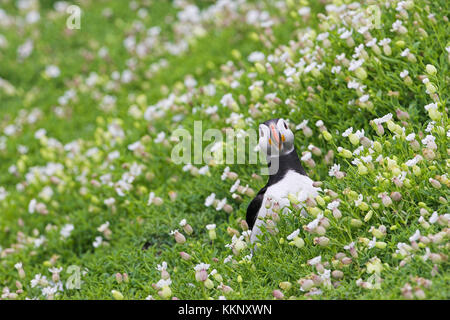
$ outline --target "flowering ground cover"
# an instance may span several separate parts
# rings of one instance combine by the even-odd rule
[[[450,124],[448,120],[450,43],[449,6],[447,0],[365,1],[325,0],[253,1],[245,0],[190,1],[79,1],[76,8],[66,1],[3,0],[0,5],[0,299],[288,299],[449,299],[449,185]],[[239,148],[234,143],[217,141],[212,144],[212,157],[207,161],[174,162],[173,150],[181,140],[173,133],[180,128],[195,135],[195,121],[200,121],[203,129],[231,130],[243,138],[267,119],[285,118],[295,134],[295,144],[304,167],[321,191],[318,197],[305,199],[290,193],[288,211],[274,204],[267,219],[263,239],[252,256],[245,216],[248,204],[267,179],[260,171],[264,164],[221,163],[221,153]]]

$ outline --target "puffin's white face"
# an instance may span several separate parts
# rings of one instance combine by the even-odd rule
[[[290,130],[286,121],[282,119],[273,119],[265,122],[259,126],[259,146],[261,151],[268,157],[276,157],[290,153],[294,147],[294,133]]]

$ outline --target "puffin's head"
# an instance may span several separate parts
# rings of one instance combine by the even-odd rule
[[[283,119],[271,119],[259,125],[259,145],[260,149],[268,158],[281,156],[290,153],[294,148],[294,136],[293,132],[289,128],[287,122]]]

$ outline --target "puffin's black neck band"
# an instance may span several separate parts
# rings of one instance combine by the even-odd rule
[[[277,158],[278,162],[278,170],[272,174],[271,169],[277,169],[272,167],[272,160],[268,165],[270,174],[268,184],[269,185],[273,184],[277,182],[282,179],[289,170],[296,171],[298,173],[306,176],[306,172],[302,166],[300,160],[298,156],[295,147],[290,153],[281,156]]]

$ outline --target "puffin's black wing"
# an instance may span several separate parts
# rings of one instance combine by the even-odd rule
[[[257,218],[258,213],[261,207],[264,197],[264,195],[267,189],[267,186],[260,190],[256,196],[250,203],[247,209],[246,217],[246,221],[250,230],[252,230]]]

